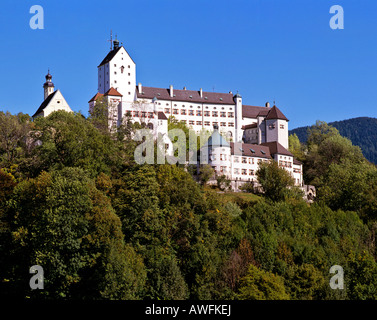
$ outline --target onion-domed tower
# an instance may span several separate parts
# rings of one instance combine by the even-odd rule
[[[52,76],[48,69],[48,74],[45,76],[46,80],[46,81],[43,86],[44,90],[44,100],[46,100],[49,95],[54,92],[54,85],[51,80],[52,80]]]

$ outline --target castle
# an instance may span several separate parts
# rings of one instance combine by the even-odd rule
[[[99,99],[105,99],[109,112],[109,127],[119,126],[126,115],[134,121],[145,122],[156,138],[158,134],[163,137],[167,152],[171,152],[173,147],[168,135],[168,117],[173,116],[177,121],[182,121],[189,127],[197,133],[207,130],[213,132],[205,145],[200,150],[215,171],[216,175],[224,175],[231,180],[233,189],[237,189],[241,185],[246,182],[256,181],[256,173],[259,163],[272,160],[276,161],[291,174],[297,186],[304,188],[302,164],[294,158],[293,154],[288,149],[288,119],[276,105],[272,106],[268,103],[263,106],[254,106],[243,104],[241,94],[210,92],[200,90],[175,89],[172,84],[167,88],[160,88],[143,86],[140,82],[136,84],[136,64],[123,46],[119,44],[119,40],[113,40],[110,51],[98,66],[98,86],[96,94],[89,100],[89,111],[93,108]],[[63,97],[57,91],[53,92],[53,84],[51,84],[51,75],[47,74],[45,87],[45,100],[34,116],[45,115],[61,107],[70,110],[64,99],[58,107],[58,101],[53,97]]]
[[[206,155],[208,162],[214,169],[217,175],[224,175],[233,182],[235,188],[246,181],[256,181],[255,174],[261,161],[275,160],[291,174],[297,186],[304,186],[302,164],[294,158],[293,154],[288,151],[288,120],[278,107],[274,106],[270,107],[269,102],[264,106],[258,106],[244,105],[240,94],[211,92],[206,92],[201,89],[197,90],[177,89],[171,85],[167,88],[148,87],[136,82],[136,64],[123,46],[119,45],[119,41],[115,40],[109,53],[98,66],[98,91],[89,102],[89,109],[93,108],[96,101],[99,97],[104,97],[113,109],[109,125],[119,125],[124,115],[128,114],[135,121],[148,123],[148,127],[155,133],[159,132],[167,136],[167,119],[171,116],[184,123],[198,133],[204,130],[214,131],[206,144],[201,148],[201,152]]]

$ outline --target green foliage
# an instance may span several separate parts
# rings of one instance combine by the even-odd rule
[[[121,160],[127,160],[122,158],[121,149],[117,144],[108,134],[102,134],[88,121],[80,114],[69,113],[64,111],[58,111],[53,113],[46,118],[37,118],[35,122],[35,129],[31,134],[34,140],[41,142],[33,150],[31,155],[24,164],[24,170],[30,171],[33,176],[38,175],[42,170],[57,169],[61,169],[64,167],[80,167],[87,171],[92,178],[101,172],[110,173],[112,168],[121,167]]]
[[[257,178],[263,190],[265,196],[274,201],[278,201],[283,200],[287,196],[289,192],[288,188],[294,186],[294,181],[292,177],[284,168],[280,168],[276,161],[272,161],[270,162],[261,162],[258,169],[256,173]]]
[[[30,290],[20,290],[25,295],[42,296],[46,298],[138,298],[143,289],[145,278],[145,273],[143,263],[140,257],[134,253],[133,248],[125,246],[121,229],[121,222],[112,209],[109,199],[96,189],[93,182],[86,176],[82,170],[74,168],[66,168],[61,171],[49,173],[44,172],[35,179],[21,182],[15,189],[12,203],[8,213],[11,218],[11,232],[13,240],[11,247],[10,260],[15,267],[10,268],[9,275],[15,283],[27,283],[27,274],[21,270],[27,266],[42,265],[45,271],[45,290],[30,292]]]
[[[300,141],[296,133],[289,135],[288,139],[289,141],[289,150],[294,156],[294,157],[300,161],[303,161],[305,158],[305,147]]]
[[[242,280],[240,291],[238,297],[242,300],[288,300],[289,298],[285,288],[283,278],[272,273],[261,270],[254,265],[250,265],[246,276]]]
[[[30,123],[27,115],[1,114],[0,119],[4,125],[0,134],[0,253],[2,257],[0,291],[2,295],[39,298],[92,299],[314,299],[376,299],[376,265],[377,169],[362,157],[360,150],[325,123],[319,122],[311,128],[309,145],[303,146],[294,135],[290,137],[290,149],[304,162],[307,182],[316,184],[318,197],[313,205],[306,203],[286,172],[275,163],[262,163],[257,176],[265,192],[264,196],[245,192],[222,192],[199,184],[192,177],[196,168],[171,165],[136,165],[132,158],[137,143],[131,139],[137,126],[127,117],[116,131],[101,130],[101,111],[88,119],[81,115],[60,111]],[[45,291],[30,291],[28,268],[35,264],[41,264],[45,271]],[[329,268],[334,265],[342,265],[345,272],[345,289],[336,291],[329,288]],[[197,179],[204,185],[213,175],[213,168],[206,166],[201,168]],[[170,126],[191,132],[184,124],[171,121]],[[220,189],[226,187],[227,180],[218,176]],[[246,185],[246,191],[255,191],[251,185]]]
[[[340,121],[332,122],[328,124],[337,129],[340,135],[351,140],[353,144],[359,146],[362,151],[364,156],[372,163],[377,164],[377,118],[361,117]],[[297,134],[301,142],[306,143],[308,136],[307,131],[308,127],[300,127],[290,131],[291,134]]]
[[[206,185],[209,180],[213,177],[215,172],[213,168],[210,165],[206,164],[205,165],[201,165],[199,171],[199,178],[202,185]]]
[[[0,166],[9,166],[13,164],[19,163],[19,159],[24,156],[26,151],[27,139],[27,135],[31,127],[30,120],[29,116],[21,113],[17,115],[12,115],[8,112],[4,113],[5,112],[0,111]]]

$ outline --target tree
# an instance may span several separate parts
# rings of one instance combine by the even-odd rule
[[[259,168],[256,173],[257,179],[261,186],[266,197],[274,201],[279,201],[284,200],[285,196],[289,193],[289,187],[294,187],[294,180],[292,176],[285,169],[280,167],[276,161],[272,161],[268,162],[262,162],[259,164]]]
[[[141,259],[130,246],[124,244],[120,221],[112,209],[109,199],[100,191],[96,189],[93,181],[86,176],[82,169],[75,168],[67,168],[51,173],[43,172],[38,178],[21,182],[14,190],[13,201],[8,213],[11,218],[11,232],[13,240],[10,256],[12,267],[8,272],[8,277],[13,284],[14,294],[28,296],[38,296],[46,298],[84,298],[135,299],[140,297],[144,287],[146,273]],[[27,287],[28,281],[24,266],[41,265],[45,272],[45,290],[32,292]]]
[[[199,171],[199,178],[202,185],[206,185],[209,180],[213,177],[215,172],[213,168],[208,164],[204,164],[206,165],[201,165]]]
[[[24,153],[27,145],[27,136],[30,129],[30,120],[29,116],[21,113],[17,115],[13,115],[8,112],[5,113],[1,111],[0,114],[0,164],[7,166],[9,166],[15,162],[15,160],[19,161],[20,155]]]
[[[242,300],[288,300],[289,298],[284,285],[284,281],[282,277],[276,275],[270,272],[266,272],[251,264],[249,268],[245,277],[241,281],[241,285],[239,291],[238,298]]]
[[[109,174],[112,170],[116,171],[120,171],[129,160],[123,152],[122,145],[108,135],[100,132],[91,122],[87,120],[80,114],[69,113],[61,110],[52,113],[47,118],[37,118],[35,122],[35,130],[30,134],[35,141],[39,141],[22,167],[24,173],[36,177],[43,170],[56,169],[60,169],[64,167],[79,167],[87,171],[93,177],[102,172]]]
[[[339,135],[339,133],[337,129],[329,125],[325,122],[317,120],[315,125],[312,126],[308,128],[308,131],[307,136],[308,134],[307,145],[310,152],[315,146],[319,146],[324,140],[330,137]]]
[[[288,138],[289,142],[289,150],[294,156],[294,157],[300,161],[303,161],[305,158],[305,152],[304,147],[301,143],[297,135],[295,134],[291,135],[290,134]]]
[[[230,189],[231,180],[227,179],[226,175],[220,175],[216,177],[217,185],[218,188],[223,191],[223,190]]]

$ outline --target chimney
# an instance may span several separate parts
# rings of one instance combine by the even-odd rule
[[[139,81],[138,85],[138,89],[140,95],[142,92],[142,85]]]
[[[268,102],[266,102],[265,106],[268,108],[270,108],[270,103]]]
[[[183,87],[183,90],[186,90],[186,87]]]
[[[173,97],[173,85],[170,85],[170,97]]]
[[[200,96],[202,99],[203,96],[203,92],[201,87],[200,89]]]

